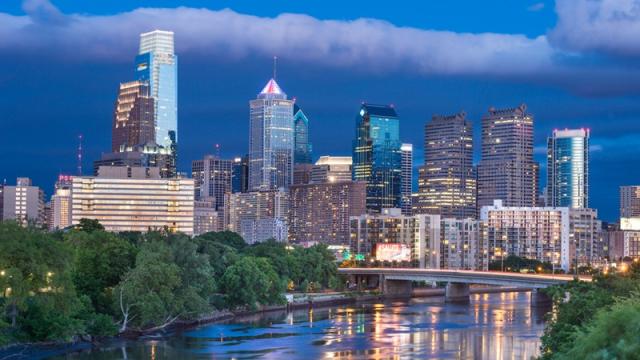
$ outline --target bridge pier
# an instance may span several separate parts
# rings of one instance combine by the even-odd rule
[[[461,283],[449,282],[446,287],[445,294],[445,302],[450,303],[464,304],[468,304],[470,301],[469,294],[470,296],[469,284],[465,283]]]
[[[531,295],[530,301],[531,307],[542,307],[544,308],[549,307],[552,305],[552,301],[551,297],[550,297],[540,289],[532,289],[530,297]]]
[[[381,276],[380,281],[380,290],[385,296],[398,298],[399,297],[411,297],[413,289],[412,286],[412,281],[404,280],[388,280]]]

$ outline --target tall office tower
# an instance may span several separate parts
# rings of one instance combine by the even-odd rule
[[[94,172],[94,176],[98,176],[98,170],[100,166],[142,167],[154,167],[158,168],[161,178],[172,178],[176,176],[177,172],[174,154],[172,149],[163,147],[158,145],[155,142],[151,141],[145,144],[140,144],[133,146],[121,146],[121,151],[101,154],[101,159],[93,161]]]
[[[119,92],[115,105],[113,120],[112,135],[112,152],[123,152],[125,147],[155,142],[154,113],[154,99],[150,95],[148,82],[138,81],[133,81],[120,84]]]
[[[227,193],[225,203],[225,224],[228,230],[235,232],[241,235],[246,242],[250,244],[267,240],[272,238],[278,241],[286,241],[288,232],[287,227],[287,219],[289,207],[288,193],[281,189],[275,190],[259,191],[243,193]]]
[[[144,232],[154,229],[167,229],[173,232],[182,232],[189,235],[193,235],[194,209],[194,183],[192,179],[181,178],[161,179],[158,168],[100,166],[97,176],[75,176],[72,180],[71,202],[72,206],[72,224],[77,226],[82,218],[95,219],[101,223],[107,231],[119,232],[126,231],[137,231]]]
[[[235,157],[233,161],[232,174],[232,193],[241,192],[248,192],[248,171],[249,166],[248,155],[240,157]]]
[[[294,115],[294,164],[311,164],[312,160],[312,146],[309,140],[309,121],[307,117],[300,107],[296,104],[293,109]]]
[[[402,175],[401,152],[401,143],[399,139],[399,118],[395,109],[391,106],[363,104],[356,118],[356,134],[353,144],[353,180],[367,181],[367,209],[373,212],[381,212],[383,208],[399,208],[401,204],[401,183]]]
[[[402,172],[401,177],[401,202],[400,207],[404,215],[412,215],[412,196],[413,174],[413,148],[412,144],[406,143],[401,144],[401,168]]]
[[[501,200],[505,206],[532,207],[537,203],[538,184],[537,177],[538,167],[533,158],[533,116],[525,111],[527,105],[523,104],[516,108],[500,109],[490,108],[482,120],[482,156],[478,169],[478,208],[492,205],[494,200]]]
[[[174,51],[174,33],[169,31],[154,30],[140,35],[140,43],[139,52],[135,60],[135,79],[149,84],[150,94],[154,100],[154,108],[155,142],[159,145],[172,150],[175,158],[178,138],[177,84],[178,78],[177,68],[178,58]]]
[[[573,130],[554,130],[552,137],[548,138],[547,161],[547,206],[555,207],[588,208],[589,198],[589,129],[575,129]]]
[[[349,156],[321,156],[312,167],[311,172],[311,183],[318,183],[335,182],[350,181],[352,178],[352,165],[353,159]]]
[[[640,217],[640,185],[636,186],[620,186],[620,218]]]
[[[219,218],[217,222],[218,226],[217,231],[222,231],[224,222],[224,208],[225,194],[232,192],[232,184],[233,160],[225,160],[213,155],[207,155],[201,160],[196,160],[192,161],[192,177],[194,181],[195,189],[195,196],[196,200],[210,201],[213,205],[213,209],[217,212]],[[201,203],[200,208],[204,208],[204,203]]]
[[[290,189],[289,228],[289,242],[305,245],[320,243],[331,245],[349,245],[349,217],[365,214],[365,195],[366,183],[348,180],[339,182],[328,182],[313,184],[292,185]]]
[[[446,116],[434,115],[431,121],[425,124],[424,165],[420,170],[419,189],[415,211],[419,213],[438,214],[446,218],[473,218],[477,217],[476,198],[476,174],[473,165],[473,135],[472,124],[466,117],[465,111],[460,113]]]
[[[313,164],[307,163],[297,163],[294,165],[293,176],[293,180],[292,184],[307,184],[311,182],[311,178],[312,174]]]
[[[2,218],[4,221],[9,220],[14,220],[21,225],[24,226],[31,224],[38,226],[45,225],[45,208],[44,193],[39,187],[33,186],[29,178],[18,178],[15,186],[3,185],[3,214]]]
[[[66,175],[60,175],[55,185],[54,193],[51,198],[50,204],[51,210],[51,223],[50,230],[63,229],[72,225],[71,213],[72,211],[71,204],[72,176]]]
[[[249,178],[249,191],[275,189],[289,186],[293,180],[294,130],[293,113],[293,100],[287,100],[287,96],[281,89],[274,79],[271,79],[256,98],[250,101]]]

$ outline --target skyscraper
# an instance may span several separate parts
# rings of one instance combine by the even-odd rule
[[[247,192],[248,186],[248,155],[240,157],[235,157],[233,161],[232,176],[232,193],[241,192]]]
[[[296,104],[293,109],[294,113],[294,164],[311,164],[312,160],[312,146],[308,139],[309,131],[309,121],[307,117],[300,107]]]
[[[531,207],[536,205],[538,189],[537,173],[538,167],[533,158],[533,116],[525,111],[527,105],[523,104],[515,108],[501,109],[490,108],[482,120],[482,156],[478,169],[478,208],[492,205],[494,200],[502,200],[504,206]]]
[[[425,126],[424,155],[424,165],[420,171],[419,193],[415,210],[417,213],[438,214],[445,218],[476,218],[476,174],[473,165],[473,135],[472,124],[466,117],[466,113],[460,113],[446,116],[436,115]]]
[[[623,218],[640,217],[640,186],[620,186],[620,217]]]
[[[196,160],[192,161],[192,178],[194,179],[195,195],[196,200],[212,198],[217,211],[222,211],[224,207],[225,194],[232,192],[232,176],[233,160],[227,160],[211,155],[207,155],[201,160]]]
[[[349,156],[321,156],[312,167],[311,174],[311,182],[314,183],[338,182],[345,181],[350,181],[352,178],[352,167],[353,159]]]
[[[154,108],[155,142],[164,147],[174,149],[174,156],[178,138],[177,90],[177,66],[178,58],[174,51],[174,33],[169,31],[154,30],[140,35],[140,43],[139,52],[135,62],[135,78],[140,81],[147,82],[150,88],[150,94],[154,100]]]
[[[554,130],[552,137],[548,138],[547,192],[547,206],[555,207],[588,208],[589,196],[589,129],[575,129],[573,130]]]
[[[412,144],[404,143],[401,146],[401,167],[402,171],[401,186],[401,207],[403,215],[412,215],[412,193],[413,171],[413,148]]]
[[[266,190],[289,186],[293,179],[294,131],[293,110],[293,101],[287,99],[287,95],[283,92],[275,80],[271,79],[255,99],[250,101],[249,178],[249,190]]]
[[[150,96],[148,82],[144,81],[134,81],[120,84],[118,96],[115,105],[113,120],[112,135],[112,152],[122,152],[128,146],[134,146],[151,142],[155,142],[154,113],[154,99]]]
[[[384,208],[399,208],[401,204],[401,181],[402,175],[401,152],[401,144],[399,138],[399,118],[393,106],[362,104],[356,119],[356,134],[353,144],[353,180],[367,181],[367,209],[378,213]]]

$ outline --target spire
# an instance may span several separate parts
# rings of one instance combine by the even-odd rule
[[[270,94],[277,95],[284,95],[284,93],[279,86],[276,81],[272,77],[260,93],[260,95]]]
[[[274,56],[273,59],[273,77],[274,81],[276,79],[277,71],[277,56]]]

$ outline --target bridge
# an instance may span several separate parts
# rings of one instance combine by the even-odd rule
[[[427,269],[419,268],[340,268],[337,273],[349,276],[351,283],[357,284],[358,288],[378,288],[386,295],[395,297],[412,295],[412,281],[441,282],[446,282],[445,301],[449,302],[464,303],[469,302],[469,284],[476,284],[517,287],[532,289],[532,305],[540,305],[549,303],[550,299],[537,290],[551,286],[565,283],[576,279],[575,275],[553,274],[530,274],[507,272],[460,270]],[[581,281],[591,281],[591,276],[580,276],[576,278]]]

